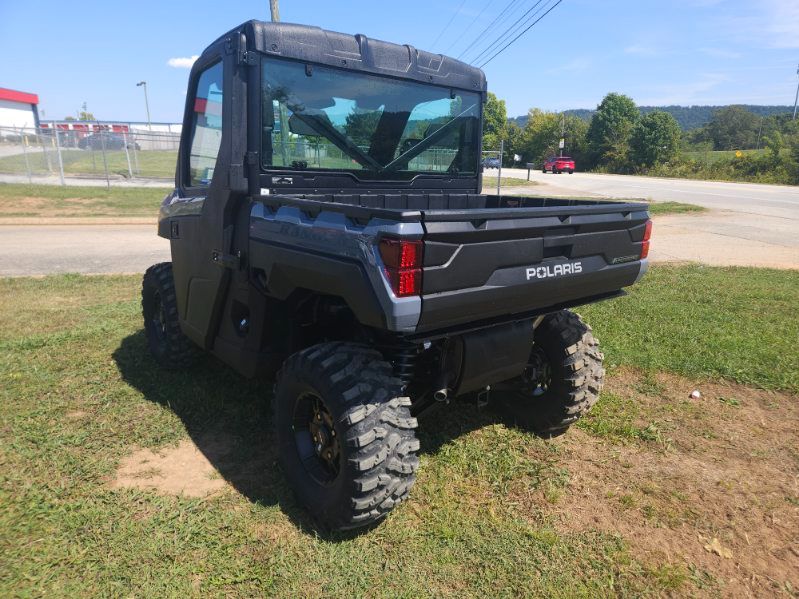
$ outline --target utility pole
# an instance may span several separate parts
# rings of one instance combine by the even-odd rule
[[[797,102],[799,102],[799,82],[797,85],[797,89],[794,108],[793,116],[793,120],[796,120],[797,112]],[[799,76],[799,65],[797,68],[797,76]]]
[[[146,111],[148,128],[151,132],[151,123],[149,107],[147,91],[147,85],[146,81],[141,81],[136,84],[137,87],[142,87],[143,85],[144,92]]]
[[[285,105],[281,103],[278,106],[278,114],[280,125],[281,147],[281,153],[284,167],[288,167],[289,155],[290,151],[289,144],[289,133],[288,116]],[[270,0],[270,9],[272,22],[280,22],[280,18],[278,0]]]
[[[565,112],[562,112],[562,116],[561,139],[559,144],[560,148],[560,157],[563,157],[563,142],[565,138]]]

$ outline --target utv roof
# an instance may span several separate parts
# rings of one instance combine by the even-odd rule
[[[240,25],[221,37],[218,41],[225,40],[242,33],[246,36],[248,49],[279,57],[289,58],[379,74],[412,79],[419,81],[481,92],[486,92],[485,74],[481,70],[466,63],[442,55],[419,50],[409,45],[402,45],[369,38],[362,34],[351,35],[324,30],[318,27],[297,24],[265,22],[251,20]]]

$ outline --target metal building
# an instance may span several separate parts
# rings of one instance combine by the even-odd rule
[[[38,104],[39,100],[38,95],[0,87],[0,128],[6,130],[20,128],[29,128],[34,129],[39,126]]]

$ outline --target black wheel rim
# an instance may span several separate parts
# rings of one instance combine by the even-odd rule
[[[301,461],[309,475],[321,485],[330,485],[339,476],[341,457],[340,444],[334,425],[333,417],[322,398],[318,394],[309,391],[298,396],[295,405],[293,419],[293,429],[296,448]]]
[[[546,354],[540,346],[534,346],[531,352],[527,367],[522,375],[525,393],[533,397],[539,397],[543,395],[550,389],[552,381],[552,375],[550,362]]]

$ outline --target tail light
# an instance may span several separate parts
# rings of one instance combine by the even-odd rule
[[[650,241],[652,230],[652,220],[648,220],[645,228],[641,250],[641,254],[640,259],[644,259],[648,257],[650,246]]]
[[[421,294],[423,255],[423,244],[421,240],[412,241],[383,237],[379,243],[379,251],[384,264],[384,273],[395,295],[399,297],[407,297]]]

